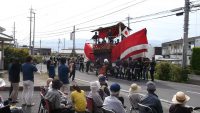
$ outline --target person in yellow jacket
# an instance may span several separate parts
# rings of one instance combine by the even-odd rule
[[[82,90],[81,90],[79,86],[75,85],[73,87],[74,90],[71,94],[71,99],[76,112],[79,113],[85,113],[87,104],[85,92]]]

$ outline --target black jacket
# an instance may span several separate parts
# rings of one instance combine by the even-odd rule
[[[193,109],[189,107],[185,107],[179,104],[174,104],[172,105],[171,105],[169,109],[169,113],[192,113]]]
[[[20,75],[21,65],[18,63],[13,63],[11,66],[10,70],[10,74],[9,77],[10,75],[9,79],[10,77],[10,82],[15,83],[19,83],[20,79]]]

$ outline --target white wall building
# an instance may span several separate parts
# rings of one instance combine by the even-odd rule
[[[168,59],[180,60],[179,61],[178,63],[181,64],[182,59],[183,45],[183,39],[178,39],[180,40],[176,40],[168,42],[162,43],[162,52],[163,58]],[[187,58],[187,65],[191,64],[190,63],[190,61],[192,53],[192,48],[196,46],[195,45],[197,45],[198,42],[197,41],[200,40],[200,36],[196,37],[194,37],[188,38],[188,43]],[[196,40],[196,44],[195,43]]]

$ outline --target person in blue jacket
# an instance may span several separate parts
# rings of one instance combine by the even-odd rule
[[[68,67],[64,64],[66,63],[66,59],[65,58],[61,58],[60,60],[60,64],[58,68],[58,75],[59,79],[63,84],[63,85],[60,90],[64,93],[67,94],[71,93],[70,92],[69,77],[68,72],[69,74],[69,70]]]

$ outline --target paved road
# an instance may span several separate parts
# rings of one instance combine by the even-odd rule
[[[188,84],[180,83],[168,82],[157,80],[155,81],[157,88],[156,94],[157,93],[159,97],[162,101],[163,108],[165,113],[168,113],[168,111],[170,104],[172,96],[178,91],[182,91],[187,92],[185,93],[191,97],[191,100],[186,104],[189,106],[200,106],[200,86]],[[130,105],[128,99],[127,101],[128,90],[130,85],[134,82],[138,84],[142,87],[142,91],[141,92],[142,94],[146,94],[147,93],[145,83],[148,81],[141,81],[139,82],[123,80],[113,78],[109,78],[108,84],[110,85],[111,83],[116,82],[120,84],[122,88],[121,94],[125,97],[126,97],[126,103],[129,108]],[[89,75],[85,73],[82,73],[78,71],[76,73],[76,81],[80,81],[81,82],[90,85],[88,84],[90,81],[94,81],[98,79],[97,78],[94,74],[89,74]]]
[[[171,82],[156,80],[155,82],[157,87],[157,91],[156,92],[162,101],[163,108],[165,113],[168,113],[168,111],[172,97],[177,91],[182,91],[184,92],[191,97],[190,101],[186,104],[189,106],[194,106],[192,107],[200,106],[200,86],[188,84]],[[129,86],[134,82],[138,84],[142,87],[142,91],[141,92],[142,94],[146,94],[147,93],[145,83],[148,81],[139,81],[141,82],[135,81],[130,81],[118,79],[113,78],[109,78],[109,82],[108,83],[109,85],[113,83],[114,82],[116,82],[120,84],[122,88],[121,94],[125,97],[127,106],[130,107],[130,105],[127,98]],[[86,73],[82,73],[78,71],[76,71],[76,81],[78,81],[84,84],[89,85],[89,82],[97,80],[97,77],[93,74],[95,73],[90,73],[89,75]],[[46,66],[44,65],[37,65],[38,69],[42,69],[42,72],[46,72]]]

